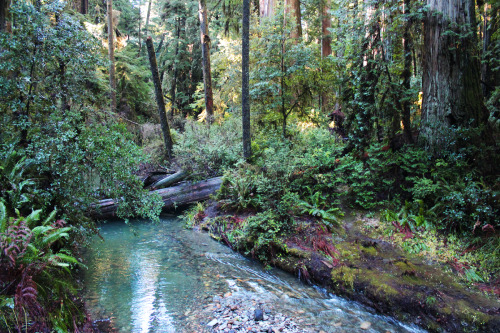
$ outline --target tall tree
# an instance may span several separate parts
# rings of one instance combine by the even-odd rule
[[[259,0],[259,3],[260,17],[270,17],[274,16],[275,10],[275,9],[277,2],[276,0]]]
[[[475,0],[427,0],[428,11],[425,23],[424,32],[423,95],[422,116],[423,126],[420,134],[427,146],[432,150],[437,148],[444,143],[442,138],[443,132],[448,130],[452,126],[477,126],[487,121],[487,114],[483,102],[483,97],[480,85],[480,76],[479,59],[476,50],[476,41]]]
[[[158,69],[155,52],[153,44],[151,37],[147,37],[146,42],[149,58],[150,65],[154,84],[155,88],[155,92],[161,126],[163,134],[164,142],[166,150],[166,158],[170,161],[172,157],[173,143],[168,122],[166,115],[165,101],[164,100],[161,84],[159,77]]]
[[[114,46],[114,32],[113,15],[113,11],[112,0],[108,0],[107,4],[108,32],[108,51],[110,64],[109,73],[110,86],[111,112],[116,112],[116,88],[115,69]]]
[[[206,0],[199,0],[199,9],[200,31],[200,36],[202,49],[203,65],[203,79],[204,83],[205,103],[206,110],[207,120],[209,124],[213,121],[213,101],[212,82],[211,78],[210,55],[210,40],[208,28],[207,11]]]
[[[411,23],[410,18],[410,0],[404,0],[404,11],[405,19],[403,37],[404,68],[402,73],[403,87],[407,93],[411,88],[411,67],[412,60],[411,47],[412,49],[411,40],[410,27]],[[408,143],[412,143],[413,139],[411,129],[411,102],[409,98],[404,98],[402,101],[402,120],[404,128],[404,133],[405,139]]]
[[[149,24],[151,10],[152,0],[150,0],[148,4],[148,7],[146,19],[144,30],[144,33],[147,37],[148,32],[148,28]]]
[[[242,118],[243,140],[243,154],[245,159],[248,160],[251,155],[251,147],[250,124],[250,113],[249,90],[249,33],[250,11],[250,0],[243,0],[243,10],[242,33]]]
[[[0,32],[5,30],[6,28],[7,19],[8,15],[8,9],[10,5],[10,0],[0,0]]]
[[[81,0],[80,5],[80,13],[85,15],[86,14],[88,13],[88,0]]]
[[[287,12],[290,12],[294,19],[295,27],[292,31],[290,35],[291,38],[298,38],[302,37],[302,26],[301,17],[300,0],[286,0],[285,3]]]

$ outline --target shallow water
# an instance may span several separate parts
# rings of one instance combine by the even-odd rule
[[[248,259],[213,240],[205,233],[184,229],[181,221],[173,216],[164,216],[159,224],[138,220],[126,224],[118,221],[104,224],[100,227],[100,233],[105,240],[95,237],[85,254],[87,269],[85,273],[85,298],[93,318],[110,319],[115,329],[121,332],[193,332],[207,329],[206,325],[211,319],[202,311],[212,300],[213,296],[231,292],[235,295],[250,295],[270,304],[270,310],[287,315],[305,327],[304,332],[317,332],[321,330],[328,332],[422,332],[417,328],[399,323],[390,318],[377,315],[360,305],[326,293],[321,289],[303,284],[297,278],[278,270],[267,270],[259,263]],[[366,320],[372,324],[369,330],[362,330],[359,325]]]

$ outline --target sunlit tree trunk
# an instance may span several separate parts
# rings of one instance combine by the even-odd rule
[[[250,0],[243,0],[243,13],[242,36],[242,119],[243,141],[243,154],[245,159],[248,160],[251,155],[251,147],[250,124],[250,111],[249,88],[249,32],[250,10]]]
[[[476,126],[485,122],[487,117],[483,102],[483,97],[480,85],[480,72],[478,55],[476,51],[475,10],[475,2],[471,0],[427,0],[428,9],[424,30],[423,94],[422,117],[422,128],[420,135],[425,145],[432,150],[439,150],[444,142],[443,136],[452,125],[465,126]]]
[[[107,4],[108,28],[108,49],[110,65],[109,72],[110,87],[111,111],[114,112],[116,111],[116,89],[115,70],[114,47],[114,31],[112,11],[112,0],[108,0]]]
[[[206,111],[207,119],[208,123],[212,123],[213,119],[213,103],[212,82],[211,77],[210,54],[210,40],[208,28],[207,13],[206,0],[199,0],[199,9],[200,31],[201,44],[202,48],[203,66],[203,78],[204,82],[205,102]]]
[[[275,9],[277,0],[259,0],[259,3],[260,17],[270,17],[274,16],[275,12]]]

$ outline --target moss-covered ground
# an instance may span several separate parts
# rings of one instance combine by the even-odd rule
[[[469,283],[460,276],[457,265],[438,256],[439,251],[422,251],[421,255],[413,254],[401,247],[404,233],[375,217],[366,217],[362,212],[347,213],[339,227],[327,229],[309,218],[296,218],[292,227],[286,232],[267,239],[246,237],[243,231],[247,219],[253,213],[239,214],[220,210],[214,202],[193,217],[192,224],[211,232],[213,236],[235,249],[296,275],[304,281],[326,287],[334,293],[362,303],[375,309],[381,313],[388,314],[402,321],[414,323],[430,331],[465,332],[500,332],[500,304],[494,288],[487,288],[482,285]],[[419,239],[415,237],[412,242],[417,244]]]

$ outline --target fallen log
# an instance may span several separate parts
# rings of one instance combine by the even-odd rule
[[[188,173],[182,170],[170,175],[169,175],[160,179],[154,183],[148,186],[147,188],[157,189],[160,187],[167,187],[173,184],[181,181],[187,177]]]
[[[164,204],[163,209],[165,210],[208,199],[210,195],[214,193],[219,189],[222,182],[222,177],[217,177],[195,183],[186,183],[171,187],[149,192],[159,194]],[[116,215],[118,204],[114,199],[103,199],[105,200],[100,200],[96,206],[96,211],[92,212],[91,216],[98,219],[103,219],[116,217]]]

